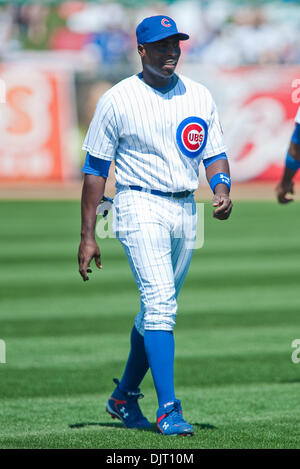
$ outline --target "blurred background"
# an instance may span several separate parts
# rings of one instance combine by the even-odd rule
[[[181,44],[183,50],[178,71],[206,85],[211,91],[218,106],[230,160],[233,180],[242,191],[245,182],[277,181],[280,177],[287,147],[294,125],[294,119],[300,100],[300,1],[179,0],[158,2],[134,0],[88,2],[90,1],[0,2],[0,195],[19,196],[23,190],[56,191],[61,189],[77,197],[81,180],[81,167],[85,156],[80,148],[99,97],[110,87],[125,77],[140,71],[140,61],[136,49],[135,27],[145,17],[161,13],[175,18],[180,30],[190,33],[190,40]],[[114,191],[113,166],[107,190]],[[205,179],[202,171],[199,179]]]

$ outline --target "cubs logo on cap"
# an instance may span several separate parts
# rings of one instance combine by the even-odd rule
[[[191,116],[183,120],[179,125],[176,132],[176,140],[179,147],[182,153],[186,156],[190,158],[197,158],[204,149],[206,145],[207,139],[207,134],[208,128],[207,124],[204,120],[200,118],[195,116]]]
[[[171,24],[169,20],[170,19],[164,18],[161,20],[161,24],[166,27],[171,27]]]

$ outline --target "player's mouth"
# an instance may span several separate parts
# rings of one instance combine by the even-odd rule
[[[163,65],[163,68],[166,69],[170,70],[174,70],[177,64],[177,61],[171,60],[173,61],[170,60],[166,61],[165,61]]]

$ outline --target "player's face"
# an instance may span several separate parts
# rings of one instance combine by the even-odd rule
[[[155,74],[164,78],[170,77],[174,72],[178,62],[181,52],[179,44],[179,39],[175,36],[174,36],[152,43],[144,44],[139,51],[142,58],[143,63],[143,67],[147,69],[151,72]]]

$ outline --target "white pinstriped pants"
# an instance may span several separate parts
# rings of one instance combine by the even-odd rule
[[[135,319],[136,328],[143,335],[144,329],[172,331],[175,325],[177,306],[177,297],[185,279],[191,260],[196,233],[197,219],[196,209],[193,194],[186,198],[177,199],[126,189],[118,192],[114,199],[113,210],[113,228],[116,235],[123,245],[140,293],[140,310]]]

